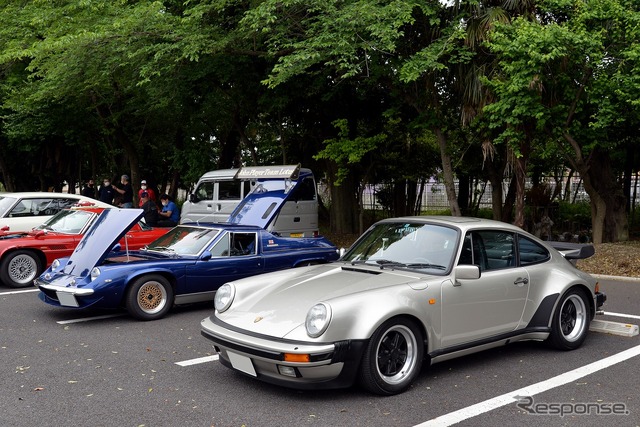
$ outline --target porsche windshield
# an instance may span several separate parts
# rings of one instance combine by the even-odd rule
[[[155,251],[164,253],[184,255],[199,255],[219,233],[221,229],[213,228],[208,228],[193,226],[178,226],[169,231],[169,232],[148,245],[146,249],[150,251]]]
[[[443,272],[449,269],[455,256],[458,237],[458,232],[454,229],[433,224],[415,223],[381,223],[368,231],[345,255],[342,260],[354,264],[363,263],[393,268],[407,268],[415,270],[427,271],[431,273]]]
[[[86,229],[88,224],[96,217],[95,213],[87,211],[75,210],[62,210],[36,228],[38,230],[52,231],[67,234],[80,234]]]

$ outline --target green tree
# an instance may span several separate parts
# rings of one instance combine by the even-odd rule
[[[594,2],[547,2],[537,21],[519,19],[508,25],[497,25],[488,45],[499,56],[501,72],[487,80],[497,100],[484,109],[493,127],[501,130],[499,140],[518,148],[521,141],[535,141],[539,144],[551,144],[563,153],[574,169],[579,172],[591,200],[593,237],[594,242],[625,240],[628,236],[625,202],[610,155],[636,139],[630,134],[625,135],[618,132],[637,122],[637,98],[639,86],[634,74],[637,69],[638,32],[636,23],[640,16],[632,3],[609,0]]]

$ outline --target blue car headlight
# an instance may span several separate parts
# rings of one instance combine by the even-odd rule
[[[329,305],[325,303],[318,303],[309,310],[306,317],[305,324],[306,330],[309,337],[315,338],[321,335],[326,331],[331,319],[331,309]]]
[[[214,300],[214,305],[216,310],[221,313],[227,310],[231,305],[234,299],[235,295],[235,289],[234,285],[230,283],[226,283],[219,288],[216,292]]]
[[[90,276],[91,281],[92,281],[96,279],[100,276],[101,272],[101,271],[98,267],[94,267],[91,271]]]
[[[57,259],[55,259],[52,263],[50,268],[52,272],[56,272],[60,267],[60,261]]]

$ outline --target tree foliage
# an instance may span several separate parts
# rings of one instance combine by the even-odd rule
[[[142,177],[175,195],[179,188],[187,189],[204,171],[244,164],[303,163],[329,184],[331,229],[350,232],[365,226],[361,199],[366,184],[386,189],[392,215],[416,213],[419,185],[432,176],[443,176],[452,213],[463,214],[474,197],[471,182],[490,181],[495,193],[494,217],[524,224],[525,179],[566,169],[579,173],[591,197],[596,240],[625,239],[626,221],[618,214],[628,201],[631,176],[637,172],[637,132],[640,103],[638,4],[631,0],[505,0],[438,2],[402,0],[322,0],[311,2],[296,0],[194,0],[36,1],[7,0],[0,2],[0,179],[8,190],[61,189],[65,183],[73,190],[81,180],[130,174],[135,186]],[[502,198],[502,179],[512,179],[511,190]],[[465,185],[461,191],[454,188],[454,178]]]

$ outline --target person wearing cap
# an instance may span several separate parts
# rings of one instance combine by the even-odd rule
[[[140,189],[138,193],[139,207],[143,208],[142,207],[143,203],[142,198],[142,193],[147,191],[148,195],[148,199],[154,202],[155,205],[156,200],[156,196],[154,190],[151,188],[147,186],[147,181],[142,179]]]
[[[159,213],[160,217],[158,224],[159,227],[173,227],[177,225],[179,221],[180,215],[177,205],[173,202],[167,194],[163,194],[160,198],[162,205],[162,209]]]
[[[140,195],[140,200],[142,203],[141,207],[144,213],[143,212],[144,219],[146,224],[155,228],[158,224],[159,215],[158,212],[158,208],[155,202],[149,198],[149,192],[143,191]]]
[[[121,176],[121,186],[119,187],[114,186],[114,190],[122,196],[122,208],[133,208],[133,190],[131,185],[129,181],[129,176],[125,174]]]

